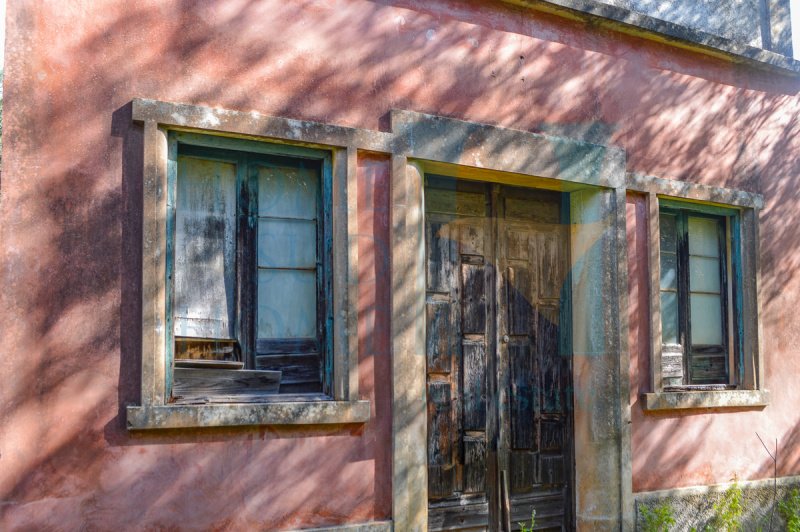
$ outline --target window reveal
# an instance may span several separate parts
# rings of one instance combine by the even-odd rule
[[[730,285],[730,227],[737,222],[735,216],[722,216],[671,207],[660,209],[660,286],[662,337],[662,373],[665,386],[696,385],[730,385],[736,343],[733,339],[730,310],[735,290]]]
[[[322,173],[320,161],[180,145],[178,149],[174,205],[174,282],[173,295],[174,373],[173,398],[179,402],[214,402],[263,400],[263,396],[279,392],[323,393],[325,341],[329,317],[325,265],[331,250],[325,247]]]

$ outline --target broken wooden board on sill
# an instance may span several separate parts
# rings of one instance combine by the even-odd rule
[[[198,359],[176,359],[174,362],[176,368],[213,369],[240,370],[244,368],[244,364],[242,361],[228,360]]]
[[[180,403],[215,403],[238,402],[252,402],[257,401],[258,397],[278,393],[281,379],[281,371],[216,369],[176,367],[174,373],[173,397]]]

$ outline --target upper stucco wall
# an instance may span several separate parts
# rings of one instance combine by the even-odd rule
[[[686,0],[667,2],[652,0],[506,0],[533,9],[559,13],[569,17],[580,17],[603,24],[614,29],[682,47],[690,47],[712,55],[723,55],[732,59],[795,74],[800,73],[800,63],[792,58],[791,20],[788,0],[744,0],[700,1]]]
[[[691,28],[700,30],[741,43],[760,48],[782,51],[788,46],[788,52],[783,55],[791,55],[791,34],[789,30],[781,34],[782,39],[789,39],[784,42],[773,42],[771,35],[761,31],[771,26],[788,27],[789,21],[788,0],[772,2],[770,6],[760,0],[681,0],[666,2],[659,0],[597,0],[600,2],[626,9]],[[785,3],[785,11],[781,10]]]

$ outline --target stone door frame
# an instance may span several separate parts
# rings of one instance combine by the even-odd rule
[[[575,470],[575,512],[577,527],[607,530],[632,529],[633,519],[630,448],[629,357],[627,342],[627,249],[625,227],[625,153],[615,148],[398,110],[391,115],[395,140],[391,168],[392,317],[393,447],[393,518],[395,530],[426,530],[428,501],[426,447],[427,442],[425,324],[424,175],[430,173],[568,192],[570,197],[570,232],[571,238],[573,371]]]

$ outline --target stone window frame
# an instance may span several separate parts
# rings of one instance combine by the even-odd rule
[[[648,305],[650,325],[650,392],[642,394],[642,406],[645,411],[668,411],[673,410],[762,408],[769,404],[769,391],[765,388],[762,350],[759,238],[759,212],[763,207],[763,197],[755,193],[636,174],[627,174],[627,189],[646,194],[648,237]],[[737,210],[740,230],[740,246],[737,251],[741,262],[741,279],[739,288],[742,299],[742,328],[737,334],[740,347],[740,370],[735,389],[706,389],[666,390],[662,378],[661,306],[659,289],[660,285],[660,202],[661,198],[675,202]]]
[[[141,404],[127,406],[127,425],[129,430],[142,430],[230,426],[364,423],[370,419],[370,401],[359,400],[358,381],[357,301],[357,235],[355,161],[355,150],[348,141],[352,131],[255,114],[216,110],[194,106],[137,99],[132,102],[133,120],[144,124],[142,308],[142,363]],[[294,147],[314,148],[330,153],[332,162],[333,278],[333,324],[331,396],[329,400],[294,401],[275,399],[263,403],[171,404],[169,398],[171,367],[167,342],[167,275],[167,198],[170,131],[195,133],[268,143],[278,152],[285,145],[287,154]]]

